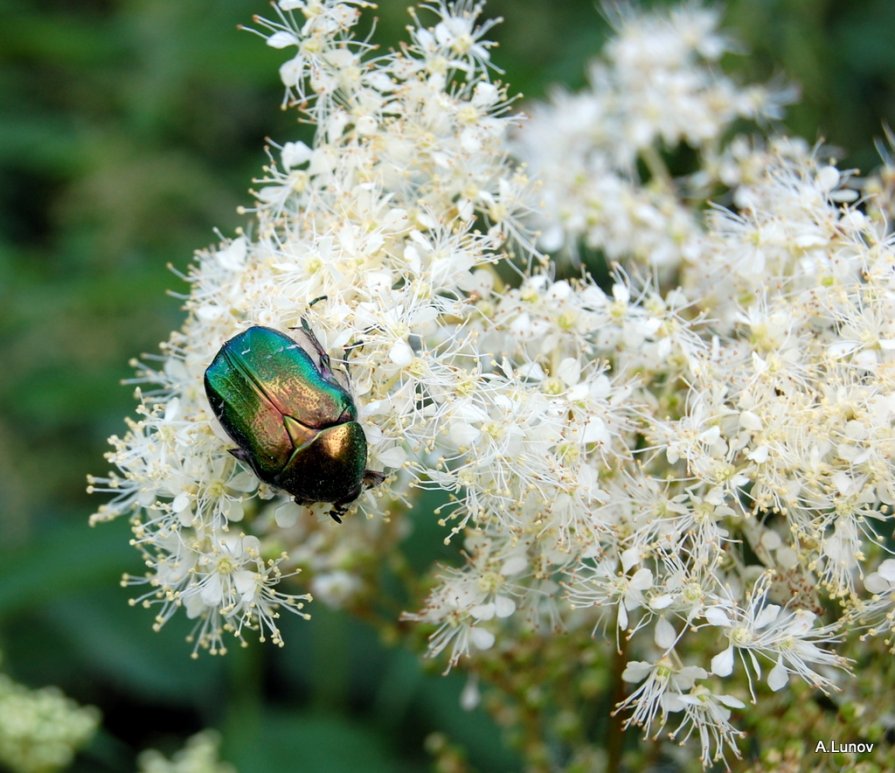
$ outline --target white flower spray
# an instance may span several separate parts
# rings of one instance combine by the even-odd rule
[[[254,23],[269,45],[295,54],[280,70],[289,104],[317,127],[314,142],[275,145],[258,192],[251,229],[202,254],[191,271],[186,323],[164,345],[159,365],[139,365],[138,415],[108,457],[118,471],[90,481],[92,489],[112,494],[93,522],[128,516],[148,571],[125,581],[144,588],[137,601],[156,609],[159,627],[181,608],[195,621],[194,651],[224,652],[229,634],[244,644],[247,630],[283,644],[278,619],[283,609],[306,617],[310,598],[363,613],[373,602],[377,569],[408,531],[415,492],[438,488],[451,496],[438,515],[449,541],[462,542],[465,564],[435,571],[433,591],[406,619],[427,625],[430,651],[521,698],[539,678],[524,651],[557,668],[584,669],[556,706],[593,696],[586,672],[594,659],[613,657],[617,720],[682,743],[693,737],[703,765],[740,755],[738,717],[765,695],[802,682],[831,695],[846,682],[845,623],[872,635],[893,629],[895,572],[886,556],[895,486],[895,251],[882,206],[858,203],[848,175],[796,140],[729,137],[734,119],[774,118],[787,94],[733,84],[716,66],[729,41],[717,33],[717,14],[692,4],[664,14],[617,13],[617,34],[583,94],[557,96],[523,125],[493,67],[480,6],[468,0],[421,5],[403,48],[383,55],[353,34],[365,1],[279,0],[276,19]],[[369,467],[390,473],[384,485],[363,494],[341,528],[324,516],[329,506],[300,507],[258,480],[234,458],[202,390],[202,374],[223,342],[254,323],[288,331],[306,317],[331,354],[347,347],[352,389],[370,448]],[[607,288],[586,277],[559,280],[543,250],[575,255],[581,243],[619,263]],[[661,154],[682,141],[700,150],[700,170],[679,181],[669,175]],[[725,190],[732,210],[703,205],[711,190]],[[658,279],[634,281],[639,266]]]
[[[14,681],[4,673],[0,673],[0,761],[5,769],[18,773],[49,773],[68,769],[79,750],[88,744],[100,725],[99,711],[94,706],[80,706],[52,685],[33,690]]]
[[[537,218],[541,246],[561,260],[578,257],[582,248],[601,251],[611,260],[646,266],[669,278],[682,260],[698,256],[701,233],[699,203],[718,179],[729,185],[736,182],[735,171],[720,161],[732,127],[737,120],[766,121],[780,116],[782,105],[794,98],[793,88],[743,87],[724,74],[717,63],[734,46],[718,30],[719,12],[690,2],[664,14],[637,14],[630,3],[606,4],[606,12],[616,34],[606,45],[603,56],[592,63],[588,71],[589,87],[575,94],[557,88],[549,104],[538,105],[517,140],[517,151],[528,162],[532,175],[543,182],[543,202]],[[685,145],[701,157],[697,169],[688,177],[671,178],[662,153]]]

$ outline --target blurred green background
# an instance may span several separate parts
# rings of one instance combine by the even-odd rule
[[[250,201],[245,190],[264,162],[263,139],[291,140],[301,133],[293,114],[281,112],[277,68],[284,56],[235,26],[270,10],[261,0],[0,0],[0,643],[5,671],[32,687],[55,683],[79,702],[97,705],[104,714],[103,732],[77,760],[77,771],[132,771],[136,752],[148,746],[176,749],[188,735],[208,726],[224,731],[223,757],[243,771],[417,771],[430,767],[422,740],[437,729],[465,747],[473,767],[485,771],[512,771],[520,766],[484,713],[457,709],[464,678],[425,672],[411,652],[384,649],[373,630],[315,607],[311,624],[286,621],[286,649],[255,646],[227,657],[191,660],[180,620],[153,635],[149,611],[130,608],[119,575],[142,570],[125,522],[90,530],[85,520],[100,502],[85,495],[85,473],[105,473],[106,437],[121,430],[134,405],[130,389],[119,383],[130,375],[128,358],[153,350],[182,319],[178,301],[165,293],[186,288],[167,266],[185,270],[194,252],[242,223],[235,208]],[[744,80],[787,77],[802,86],[802,102],[789,111],[791,131],[844,148],[843,163],[867,170],[875,164],[873,140],[895,116],[895,4],[889,0],[734,0],[727,5],[726,26],[753,55],[729,59]],[[516,91],[538,98],[554,82],[582,85],[585,61],[599,46],[606,29],[591,0],[493,0],[488,13],[506,18],[494,32],[501,44],[493,56]],[[407,20],[404,3],[385,0],[376,37],[387,45],[400,40]],[[413,542],[418,561],[437,557],[442,536],[423,525]]]

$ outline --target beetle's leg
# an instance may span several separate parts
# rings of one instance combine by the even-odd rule
[[[347,359],[353,350],[361,348],[365,345],[365,341],[362,339],[358,339],[351,342],[344,347],[342,359],[346,366],[348,365]],[[381,330],[381,327],[377,325],[370,325],[363,332],[364,335],[374,330]]]
[[[348,358],[352,352],[356,349],[364,348],[365,342],[361,339],[350,342],[344,347],[342,356],[342,360],[347,367],[348,364]]]
[[[235,448],[227,450],[231,455],[241,462],[247,467],[260,479],[264,482],[266,482],[259,471],[254,462],[253,458],[250,453],[240,448]]]
[[[342,518],[348,510],[350,503],[354,501],[356,495],[344,498],[334,503],[332,508],[329,513],[330,517],[338,524],[342,524]]]
[[[383,483],[388,476],[381,472],[370,470],[365,470],[362,479],[363,487],[367,489],[375,487]]]
[[[322,295],[315,298],[311,301],[309,302],[308,307],[309,308],[313,307],[316,304],[321,301],[328,299],[328,295]]]
[[[329,513],[330,517],[338,524],[342,524],[342,516],[347,512],[349,503],[354,500],[356,496],[335,502],[332,509]],[[300,506],[307,506],[316,504],[316,501],[303,499],[297,496],[292,500]]]
[[[347,506],[343,505],[339,506],[338,502],[329,514],[337,523],[342,524],[341,516],[347,511]],[[297,496],[292,499],[298,506],[308,506],[318,503],[314,500],[303,499]]]
[[[343,350],[341,361],[345,367],[345,370],[348,371],[349,365],[348,359],[350,355],[355,349],[359,349],[365,347],[365,341],[362,339],[357,339],[347,344]],[[373,330],[381,329],[378,325],[371,325],[364,330],[363,333],[368,333]]]
[[[341,499],[333,503],[333,507],[329,514],[337,523],[342,524],[342,518],[349,508],[350,504],[355,501],[363,489],[371,488],[379,485],[385,480],[387,476],[380,472],[369,470],[365,470],[362,480],[362,486]]]
[[[356,349],[362,348],[364,345],[364,340],[358,340],[348,343],[343,349],[341,360],[340,360],[350,380],[350,368],[349,357],[352,352]]]
[[[247,452],[240,448],[234,448],[227,451],[237,459],[251,466],[250,460],[250,456]]]
[[[363,489],[363,485],[359,485],[354,489],[340,499],[333,502],[333,507],[329,514],[338,523],[342,523],[342,517],[347,512],[351,504],[355,502]]]
[[[320,361],[320,369],[321,373],[325,378],[334,377],[331,367],[329,355],[323,347],[308,323],[306,318],[301,317],[301,327],[318,356]]]

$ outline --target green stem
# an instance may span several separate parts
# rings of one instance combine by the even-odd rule
[[[224,659],[227,678],[226,700],[222,700],[220,705],[224,708],[223,717],[219,720],[222,731],[225,759],[231,753],[235,755],[237,750],[249,739],[257,738],[262,729],[263,715],[263,707],[261,689],[264,654],[259,646],[243,647],[234,646]]]
[[[623,716],[615,709],[625,698],[625,685],[622,676],[627,663],[628,637],[623,637],[614,658],[613,663],[611,690],[611,701],[606,743],[608,759],[607,768],[607,773],[620,773],[624,741]]]
[[[641,156],[654,181],[660,183],[669,191],[674,191],[675,188],[673,179],[668,170],[667,166],[655,147],[649,146],[642,150]]]

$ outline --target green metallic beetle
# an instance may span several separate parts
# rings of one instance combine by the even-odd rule
[[[211,408],[223,427],[238,447],[229,452],[250,467],[258,478],[291,494],[298,504],[334,503],[330,516],[340,524],[342,515],[363,490],[380,484],[386,475],[366,469],[367,445],[352,396],[330,367],[330,359],[304,318],[300,332],[307,341],[306,347],[273,328],[254,326],[225,342],[205,372],[204,384]]]

